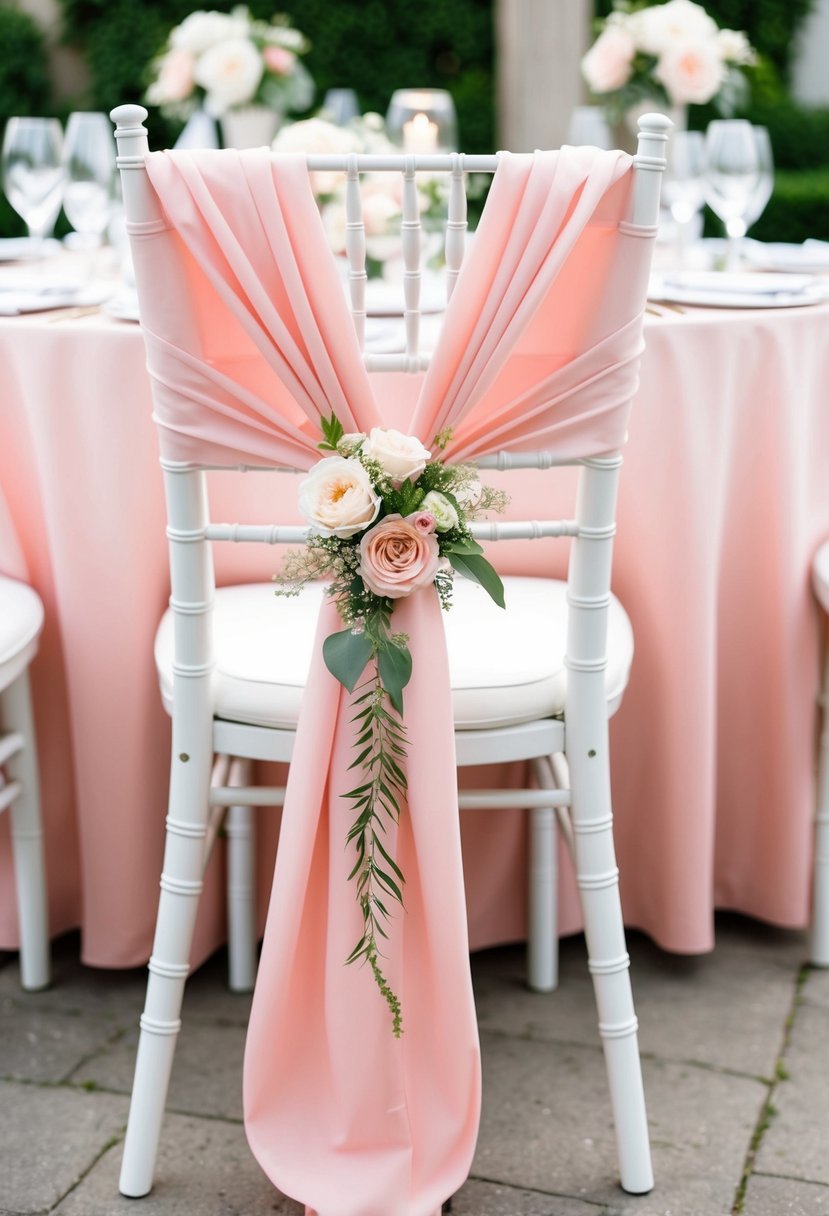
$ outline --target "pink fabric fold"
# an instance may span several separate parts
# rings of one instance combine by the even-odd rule
[[[341,626],[332,605],[325,606],[297,733],[245,1060],[245,1123],[252,1150],[275,1184],[317,1216],[432,1216],[468,1175],[474,1151],[480,1104],[479,1052],[468,960],[449,679],[438,599],[432,587],[396,604],[393,627],[409,634],[415,672],[404,694],[409,798],[393,843],[406,879],[405,910],[394,915],[382,967],[403,1005],[404,1036],[393,1039],[390,1016],[367,967],[344,965],[363,923],[348,876],[353,860],[344,845],[351,815],[342,794],[354,785],[351,699],[323,666],[320,640]],[[132,235],[162,453],[169,458],[205,463],[283,464],[304,469],[318,459],[319,419],[335,411],[348,432],[384,424],[383,380],[364,371],[340,280],[312,195],[304,159],[255,152],[152,153],[146,164],[161,207],[162,223],[141,225]],[[429,445],[439,429],[453,428],[447,458],[469,458],[498,449],[548,448],[567,458],[605,453],[622,444],[637,373],[649,255],[648,240],[626,226],[632,162],[624,154],[567,148],[558,153],[502,154],[477,236],[455,288],[433,363],[423,379],[408,430]]]

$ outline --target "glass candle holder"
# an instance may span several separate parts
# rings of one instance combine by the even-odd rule
[[[406,152],[416,153],[449,152],[457,150],[457,123],[454,103],[448,91],[436,89],[400,89],[393,92],[386,118],[386,127],[389,138]]]

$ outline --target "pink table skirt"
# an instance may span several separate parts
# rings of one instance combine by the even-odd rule
[[[671,951],[700,953],[713,947],[712,910],[727,907],[783,926],[804,927],[809,910],[819,625],[809,588],[810,557],[829,530],[829,306],[754,313],[700,311],[652,322],[626,451],[618,518],[615,589],[634,621],[636,654],[630,687],[612,726],[616,829],[625,919]],[[154,923],[166,811],[169,723],[161,707],[152,657],[152,639],[168,593],[163,501],[141,336],[136,327],[87,318],[54,325],[33,319],[0,322],[0,478],[6,505],[0,516],[0,569],[31,580],[46,604],[47,625],[33,674],[42,774],[52,933],[81,926],[85,963],[123,968],[147,961]],[[520,813],[466,812],[462,824],[472,946],[479,947],[524,937],[524,831]],[[263,475],[215,475],[212,500],[216,520],[241,518],[268,520],[293,516],[294,486]],[[222,851],[212,861],[193,951],[198,962],[224,940]],[[496,547],[493,560],[506,572],[563,572],[567,553],[559,541]],[[506,478],[516,516],[548,516],[567,505],[543,474]],[[272,549],[226,546],[217,568],[219,582],[270,577],[279,558]],[[18,945],[6,824],[0,825],[0,948]],[[266,811],[261,816],[260,886],[263,916],[279,825]],[[564,864],[561,897],[562,931],[575,932],[581,924],[569,866]]]

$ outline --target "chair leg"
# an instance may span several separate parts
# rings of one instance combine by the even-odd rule
[[[169,809],[159,905],[144,1011],[140,1019],[140,1035],[119,1186],[122,1195],[137,1198],[148,1194],[152,1186],[162,1121],[180,1023],[180,1014],[199,896],[202,891],[208,818],[208,799],[212,758],[209,719],[189,731],[192,741],[186,752],[177,738],[175,723]]]
[[[558,985],[557,864],[557,820],[554,808],[534,808],[529,813],[528,931],[527,952],[527,983],[532,990],[544,993],[554,991]],[[536,777],[542,788],[549,784],[540,765],[535,765]]]
[[[606,1064],[616,1136],[622,1189],[634,1194],[650,1192],[653,1181],[648,1129],[637,1034],[638,1025],[633,1003],[613,839],[607,742],[600,746],[579,749],[576,756],[568,749],[572,803],[571,811],[576,872],[582,906],[589,963],[598,1010],[599,1028]]]
[[[20,962],[21,984],[24,989],[34,991],[47,987],[50,981],[50,964],[47,892],[35,733],[28,674],[25,670],[2,694],[2,718],[5,729],[21,735],[24,744],[7,762],[6,768],[11,781],[19,783],[20,789],[10,808],[12,843],[20,935]]]
[[[818,777],[818,793],[815,826],[815,856],[811,945],[811,962],[816,966],[829,968],[829,655],[826,666],[822,696],[823,714]]]
[[[232,991],[242,993],[253,991],[257,967],[256,950],[257,943],[255,905],[255,808],[244,806],[230,806],[225,821],[225,834],[227,838],[227,894],[229,986]],[[230,786],[246,786],[250,784],[251,762],[236,757],[231,763],[229,781]]]

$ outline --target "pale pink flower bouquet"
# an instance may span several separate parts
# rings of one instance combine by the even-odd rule
[[[711,102],[723,113],[732,113],[746,99],[747,81],[742,69],[755,62],[755,54],[744,32],[720,28],[703,7],[692,0],[669,0],[665,3],[650,4],[619,1],[601,27],[598,37],[582,61],[582,73],[592,94],[605,108],[611,123],[619,122],[627,111],[644,103],[673,109]]]
[[[199,107],[218,119],[233,109],[259,104],[283,114],[308,109],[314,97],[314,82],[299,58],[310,48],[306,37],[291,26],[289,17],[279,14],[268,21],[256,20],[245,6],[237,6],[229,12],[195,11],[170,31],[164,47],[151,65],[146,102],[159,107],[166,117],[185,120]]]
[[[331,674],[349,691],[358,693],[353,701],[357,755],[351,767],[357,770],[356,786],[341,795],[351,802],[355,819],[346,837],[355,854],[351,875],[363,917],[363,932],[347,961],[367,961],[392,1014],[394,1035],[403,1032],[400,1002],[384,978],[379,961],[390,899],[403,904],[404,877],[384,839],[387,819],[397,820],[406,801],[406,735],[403,720],[403,693],[413,670],[407,635],[392,630],[396,601],[432,585],[442,607],[450,608],[454,573],[473,579],[503,608],[504,586],[472,534],[469,522],[490,510],[504,510],[507,500],[503,492],[481,484],[474,464],[445,464],[416,438],[391,429],[373,428],[369,434],[344,432],[338,418],[323,419],[321,450],[330,453],[313,466],[299,488],[299,509],[310,526],[306,549],[287,554],[276,594],[296,595],[310,579],[328,579],[327,593],[337,608],[345,628],[326,637],[322,655]],[[435,437],[434,447],[440,452],[450,440],[451,431]]]

